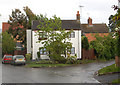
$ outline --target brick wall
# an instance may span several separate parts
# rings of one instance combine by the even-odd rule
[[[106,36],[110,33],[85,33],[85,35],[88,39],[88,42],[90,42],[96,39],[95,36],[97,34],[102,37]]]
[[[2,25],[2,32],[4,32],[9,29],[10,26],[11,25],[6,22],[3,22]]]

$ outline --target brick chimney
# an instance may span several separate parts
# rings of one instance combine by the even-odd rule
[[[92,20],[89,16],[88,20],[88,24],[89,26],[93,26],[92,21]]]
[[[78,10],[76,16],[77,21],[81,22],[80,21],[80,15]]]

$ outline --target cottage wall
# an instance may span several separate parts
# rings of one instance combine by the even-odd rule
[[[73,43],[72,46],[73,47],[75,47],[75,54],[71,54],[71,56],[75,56],[73,55],[77,54],[77,58],[81,58],[81,30],[77,31],[79,30],[74,30],[75,34],[75,38],[71,38],[70,42]],[[33,60],[37,58],[37,52],[39,51],[39,47],[43,47],[43,44],[41,43],[37,43],[38,39],[38,36],[35,36],[36,32],[35,34],[35,31],[32,31],[32,58]],[[41,55],[41,58],[44,59],[48,59],[50,58],[46,55]],[[67,29],[66,31],[68,31]],[[78,38],[79,38],[79,39],[78,40]],[[78,43],[78,41],[79,41],[79,42]]]

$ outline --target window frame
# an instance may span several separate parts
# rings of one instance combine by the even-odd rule
[[[69,38],[75,38],[75,32],[71,32],[71,35],[70,33]]]
[[[71,54],[75,54],[75,47],[73,47],[71,49],[67,49],[71,51],[67,53]],[[74,48],[73,53],[72,50],[73,48]]]
[[[39,51],[41,56],[42,55],[47,55],[46,48],[41,49]]]
[[[38,40],[46,40],[47,38],[47,33],[43,32],[39,32],[39,35]]]

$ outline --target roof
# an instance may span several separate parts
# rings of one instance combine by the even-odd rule
[[[81,24],[81,26],[82,32],[87,33],[108,33],[108,28],[106,24],[93,24],[92,26],[88,26],[88,24]]]
[[[78,30],[79,29],[83,31],[81,32],[88,33],[108,33],[108,29],[107,25],[102,23],[103,24],[93,24],[92,26],[88,26],[88,24],[79,24],[81,23],[76,20],[61,20],[62,22],[62,28],[68,30],[73,29],[74,30]],[[37,20],[33,20],[35,21],[32,21],[32,30],[38,30],[37,26],[41,23]],[[55,29],[56,29],[56,28],[55,27]]]
[[[62,20],[62,28],[67,29],[72,29],[76,30],[80,29],[80,22],[79,22],[76,20]]]
[[[62,27],[62,28],[68,30],[72,29],[76,30],[80,29],[80,22],[79,22],[76,20],[61,20],[62,22],[61,21]],[[32,30],[37,30],[38,28],[37,27],[40,23],[41,22],[37,20],[33,20],[35,21],[32,21]],[[55,27],[55,29],[56,29],[56,28]]]

